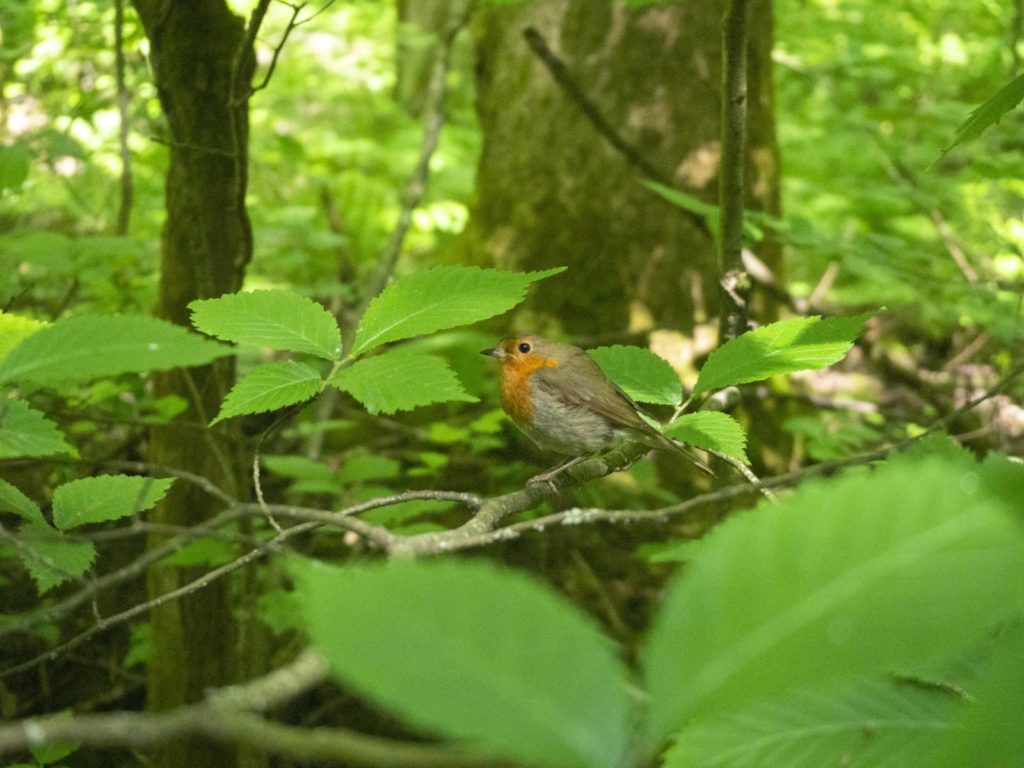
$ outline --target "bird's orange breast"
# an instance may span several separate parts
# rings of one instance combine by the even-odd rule
[[[530,378],[537,370],[558,366],[558,359],[535,356],[525,358],[504,360],[501,368],[500,387],[500,398],[503,409],[518,424],[528,424],[533,420],[534,408]]]

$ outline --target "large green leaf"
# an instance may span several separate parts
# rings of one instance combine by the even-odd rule
[[[54,523],[59,529],[67,530],[81,525],[118,519],[151,508],[163,497],[173,482],[174,478],[155,478],[121,475],[104,475],[95,477],[73,480],[58,487],[53,493],[53,513]]]
[[[835,689],[807,690],[786,693],[741,710],[726,712],[716,718],[692,723],[676,734],[675,743],[663,763],[664,768],[762,768],[769,765],[790,768],[820,768],[824,766],[847,766],[851,768],[898,768],[927,764],[921,761],[936,740],[953,728],[955,717],[966,702],[946,690],[905,682],[870,678]]]
[[[393,413],[400,410],[407,410],[433,403],[451,401],[475,402],[477,398],[467,393],[447,363],[441,357],[400,349],[395,349],[357,362],[341,370],[329,379],[327,383],[351,394],[365,406],[370,413]]]
[[[408,338],[479,321],[507,311],[522,301],[529,285],[533,282],[563,272],[564,267],[537,272],[522,273],[458,266],[445,266],[414,273],[401,278],[381,292],[369,305],[359,324],[352,353],[359,354],[388,342]]]
[[[45,524],[45,520],[39,506],[12,484],[0,478],[0,512],[8,512],[16,514],[24,520],[32,523]]]
[[[310,561],[296,567],[297,591],[312,642],[327,658],[336,677],[415,726],[519,762],[560,767],[611,768],[623,765],[627,749],[629,717],[625,675],[610,642],[573,606],[530,577],[480,561],[435,560],[337,568]]]
[[[726,413],[708,411],[701,411],[681,416],[663,430],[666,435],[697,447],[718,452],[735,458],[745,463],[750,463],[745,452],[746,434],[740,424]]]
[[[41,328],[45,327],[46,323],[34,319],[0,311],[0,360],[4,359],[9,352],[26,338]]]
[[[329,360],[339,359],[341,352],[341,340],[339,328],[333,316],[321,305],[314,301],[290,292],[277,290],[263,290],[225,295],[214,299],[197,300],[190,303],[193,323],[199,330],[222,339],[243,344],[314,355]]]
[[[320,391],[323,382],[319,373],[303,363],[288,360],[265,365],[255,369],[238,381],[226,397],[216,418],[212,421],[211,425],[230,417],[274,410],[310,399]]]
[[[801,370],[822,368],[841,360],[850,348],[871,312],[855,316],[826,318],[814,317],[788,319],[755,329],[725,343],[712,353],[700,372],[694,393],[698,394],[726,386],[760,380],[772,376]]]
[[[20,559],[35,583],[40,595],[72,578],[79,576],[87,571],[95,559],[97,553],[93,543],[86,541],[75,541],[46,525],[27,523],[18,530],[18,537],[24,547],[17,550]]]
[[[29,457],[38,457],[62,454],[75,454],[74,448],[67,443],[63,434],[53,422],[21,400],[15,399],[0,399],[0,458]]]
[[[618,345],[593,349],[587,352],[610,379],[620,386],[632,399],[642,402],[678,406],[682,400],[682,386],[677,374],[667,361],[647,349],[634,346]]]
[[[0,363],[0,382],[31,382],[44,385],[82,382],[127,372],[137,372],[201,365],[233,352],[231,348],[203,338],[171,323],[149,316],[72,316],[59,319],[51,325],[37,331],[12,350]]]
[[[940,456],[916,460],[904,459],[875,471],[810,484],[776,505],[766,503],[723,524],[692,550],[689,564],[670,591],[645,653],[653,744],[661,742],[688,718],[741,708],[790,688],[823,686],[843,678],[917,664],[965,646],[986,627],[1016,609],[1024,599],[1024,537],[1005,500],[977,481],[978,473]]]

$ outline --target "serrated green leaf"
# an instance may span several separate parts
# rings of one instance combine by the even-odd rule
[[[0,311],[0,360],[4,359],[8,353],[22,341],[36,331],[46,326],[44,322],[30,318]]]
[[[65,454],[75,455],[75,449],[66,442],[63,434],[53,422],[21,400],[15,399],[0,399],[0,458],[29,457],[38,457]]]
[[[319,392],[323,383],[320,374],[311,367],[296,361],[287,360],[261,366],[255,369],[238,381],[225,398],[218,414],[211,425],[231,417],[274,410],[308,400]]]
[[[1008,112],[1018,106],[1024,97],[1024,72],[1014,78],[970,113],[969,117],[957,127],[954,140],[950,145],[942,151],[940,159],[957,146],[980,136],[987,128],[996,123]]]
[[[857,316],[827,318],[813,317],[788,319],[755,329],[727,342],[712,352],[699,375],[693,394],[698,394],[722,387],[765,379],[771,376],[802,370],[824,368],[842,359],[850,348],[866,321],[874,313],[865,313]]]
[[[364,405],[371,414],[388,413],[411,409],[432,403],[452,401],[474,402],[479,399],[467,393],[447,363],[441,357],[400,349],[396,349],[357,362],[335,374],[327,383],[351,394]]]
[[[589,350],[588,354],[601,368],[610,379],[621,387],[630,397],[639,402],[678,406],[682,401],[682,386],[678,376],[669,363],[649,350],[640,347],[617,345]]]
[[[558,268],[537,272],[520,273],[459,266],[444,266],[410,274],[399,279],[379,294],[369,305],[359,324],[352,353],[357,355],[388,342],[409,338],[480,321],[507,311],[523,300],[529,284],[561,272],[566,268]]]
[[[151,508],[164,496],[175,478],[156,478],[121,475],[103,475],[71,481],[58,487],[53,493],[53,517],[55,526],[63,531],[82,525],[118,519]]]
[[[531,578],[484,562],[436,560],[338,568],[310,561],[295,566],[297,592],[312,643],[326,656],[336,677],[418,727],[516,761],[559,767],[611,768],[623,765],[627,748],[629,711],[624,672],[609,641],[574,607]]]
[[[681,416],[663,430],[666,435],[699,448],[716,451],[737,459],[745,463],[750,463],[745,453],[746,435],[740,423],[725,413],[709,411],[701,411]]]
[[[1024,598],[1024,536],[1003,499],[978,484],[975,474],[937,456],[807,485],[777,504],[766,504],[721,524],[693,550],[687,568],[671,589],[646,649],[646,676],[654,747],[688,719],[736,709],[791,688],[824,686],[856,675],[881,673],[929,660],[966,646],[987,627],[1016,610]]]
[[[228,341],[286,351],[309,354],[329,360],[339,359],[341,352],[341,340],[339,328],[333,316],[319,303],[290,292],[277,290],[264,290],[225,295],[214,299],[197,300],[190,303],[193,324],[201,331]]]
[[[23,493],[14,485],[0,478],[0,512],[9,512],[17,515],[27,522],[45,525],[46,523],[40,508],[35,502]]]
[[[74,541],[48,526],[29,523],[18,529],[19,540],[25,545],[25,549],[18,548],[19,557],[35,584],[40,595],[72,578],[82,575],[90,568],[96,556],[96,550],[92,542]]]
[[[790,768],[817,768],[842,765],[851,768],[895,768],[930,764],[921,760],[933,741],[952,728],[956,715],[967,703],[946,690],[891,680],[870,678],[837,689],[805,690],[782,694],[745,709],[723,713],[720,717],[691,723],[676,735],[675,744],[663,762],[664,768],[758,768],[769,765]]]
[[[206,364],[217,358],[232,354],[231,348],[203,338],[169,322],[145,315],[72,316],[59,319],[51,325],[37,331],[12,350],[0,363],[0,382],[29,382],[46,385],[58,383],[77,383],[128,372],[140,372]]]
[[[10,145],[0,145],[0,194],[6,190],[18,190],[27,178],[30,169],[32,156],[31,152],[24,141],[17,141]]]

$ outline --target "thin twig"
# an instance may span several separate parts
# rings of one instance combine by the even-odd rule
[[[440,133],[445,121],[446,81],[455,41],[459,33],[468,23],[475,6],[475,2],[467,2],[462,12],[453,15],[443,32],[428,83],[424,107],[424,133],[417,163],[407,182],[402,195],[398,220],[366,286],[357,318],[362,316],[370,302],[387,284],[394,272],[404,241],[412,223],[413,212],[421,203],[426,190],[430,172],[430,162],[437,147]]]
[[[115,14],[114,26],[115,48],[115,71],[119,120],[119,146],[121,161],[120,192],[120,202],[117,216],[116,233],[121,236],[128,234],[133,198],[132,158],[128,142],[130,129],[129,94],[126,83],[126,67],[124,49],[124,0],[114,0]]]

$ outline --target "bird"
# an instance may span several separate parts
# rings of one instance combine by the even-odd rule
[[[541,448],[571,459],[532,480],[550,482],[552,478],[591,455],[598,453],[625,439],[637,440],[653,448],[667,449],[684,456],[706,473],[713,475],[712,470],[687,450],[645,421],[636,402],[620,387],[609,379],[593,359],[580,347],[544,338],[531,333],[506,336],[495,346],[480,353],[500,360],[500,399],[503,409],[517,427]]]

